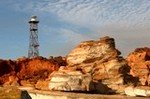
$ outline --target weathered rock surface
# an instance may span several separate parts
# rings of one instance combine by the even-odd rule
[[[66,58],[66,57],[59,56],[57,57],[50,56],[49,59],[55,61],[57,63],[58,63],[59,66],[66,66],[67,65]]]
[[[41,79],[41,80],[44,79],[48,78],[48,75],[54,71],[59,69],[59,66],[55,61],[46,59],[47,58],[38,57],[37,58],[29,59],[22,59],[17,61],[18,66],[17,75],[20,80],[20,84],[23,85],[27,86],[34,85],[37,81]]]
[[[59,64],[62,64],[63,62],[62,58],[60,57],[55,59],[47,59],[42,57],[32,58],[34,59],[30,59],[23,57],[25,58],[20,58],[15,61],[9,60],[0,60],[0,85],[20,85],[18,84],[25,86],[34,86],[34,85],[37,81],[41,79],[41,80],[44,79],[48,78],[48,75],[55,71],[59,69]],[[60,63],[58,63],[59,61],[60,59]]]
[[[60,71],[56,71],[52,73],[47,81],[41,81],[37,82],[36,87],[36,88],[41,89],[50,90],[54,90],[69,91],[89,91],[89,88],[91,80],[91,75],[89,74],[84,74],[80,71],[72,71],[64,69],[63,68],[62,66],[59,70]]]
[[[33,91],[28,91],[30,96],[33,98],[31,99],[149,99],[149,97],[135,97],[131,96],[119,95],[112,95],[96,94],[84,93],[72,92],[68,92],[52,91],[47,91],[35,90],[31,90]]]
[[[15,85],[17,83],[18,79],[18,77],[16,75],[16,70],[15,72],[16,68],[16,63],[14,61],[8,60],[0,60],[0,85],[4,84],[9,85]]]
[[[15,85],[19,84],[25,86],[35,86],[35,88],[42,90],[49,90],[72,91],[90,91],[94,93],[112,94],[115,93],[124,94],[124,91],[127,95],[134,96],[150,96],[150,91],[149,87],[135,87],[131,87],[125,88],[128,86],[127,83],[134,83],[134,85],[137,85],[139,79],[142,85],[150,85],[150,48],[143,48],[137,49],[132,53],[128,56],[126,60],[119,55],[121,54],[116,48],[114,39],[109,37],[105,37],[95,41],[86,41],[81,43],[66,56],[68,57],[51,57],[48,59],[41,57],[31,59],[25,58],[21,58],[15,61],[7,60],[0,60],[0,84],[7,85]],[[129,71],[130,73],[132,75],[129,75]]]
[[[150,96],[150,87],[145,86],[141,86],[137,87],[130,86],[126,88],[125,89],[125,94],[131,96]]]
[[[126,61],[123,58],[116,58],[106,62],[100,63],[97,62],[96,66],[94,68],[92,72],[92,77],[93,77],[93,80],[102,80],[104,82],[106,81],[107,84],[110,82],[110,84],[112,83],[112,84],[123,84],[123,80],[121,76],[123,75],[123,73],[126,73],[127,71],[125,71],[124,69],[127,69],[125,68],[126,67]],[[123,72],[123,69],[125,72]]]
[[[81,43],[67,55],[67,61],[68,65],[73,65],[83,63],[90,63],[96,60],[106,61],[111,59],[114,58],[119,57],[117,56],[121,53],[116,49],[115,48],[115,43],[113,38],[108,37],[104,37],[97,41],[86,41]]]
[[[115,47],[115,42],[113,38],[108,37],[104,37],[97,41],[89,41],[83,42],[73,50],[67,56],[67,61],[68,65],[67,68],[71,70],[79,70],[86,74],[88,73],[91,74],[93,82],[96,82],[97,87],[94,88],[98,88],[99,85],[102,89],[95,89],[103,93],[107,93],[112,91],[118,92],[115,90],[120,90],[118,86],[124,84],[126,76],[128,76],[128,73],[130,69],[128,65],[127,67],[127,63],[126,60],[119,56],[121,54]],[[102,91],[104,90],[104,88],[109,89],[111,90]],[[122,92],[124,91],[122,87]],[[103,88],[102,87],[103,84]]]
[[[139,48],[137,49],[133,52],[128,55],[127,60],[129,66],[131,67],[130,74],[134,76],[134,77],[138,77],[141,83],[141,85],[149,85],[150,87],[150,48]]]
[[[12,86],[9,86],[5,87],[0,87],[0,99],[32,99],[28,93],[27,91],[22,91],[17,88],[18,87]]]

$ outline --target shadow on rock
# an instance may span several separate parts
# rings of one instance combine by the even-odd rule
[[[29,95],[27,91],[22,91],[21,95],[21,99],[32,99],[30,95]]]
[[[106,85],[101,83],[102,82],[91,82],[89,86],[90,86],[90,89],[91,93],[104,94],[115,94],[115,90],[113,90]]]

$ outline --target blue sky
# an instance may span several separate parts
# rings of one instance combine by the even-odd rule
[[[29,26],[28,21],[32,15],[37,15],[40,21],[39,26],[40,55],[46,57],[53,56],[66,55],[77,45],[82,41],[87,40],[95,39],[99,39],[99,38],[107,35],[115,38],[116,42],[116,47],[123,53],[121,54],[125,56],[130,52],[134,50],[135,48],[140,47],[150,46],[150,0],[0,0],[0,23],[1,21],[0,28],[0,58],[8,59],[9,58],[13,59],[24,56],[27,56],[29,39]]]

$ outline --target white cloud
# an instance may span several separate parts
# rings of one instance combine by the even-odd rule
[[[34,2],[30,3],[27,10],[30,8],[36,11],[55,13],[56,14],[61,18],[66,21],[71,23],[89,27],[93,27],[102,26],[106,24],[114,23],[119,22],[125,22],[133,26],[136,24],[137,25],[142,23],[145,22],[149,23],[150,19],[150,1],[148,0],[112,0],[114,1],[106,0],[56,0],[55,2],[50,0],[46,0],[45,2]]]
[[[130,22],[131,21],[134,23],[138,23],[150,19],[150,1],[148,0],[112,0],[114,1],[106,0],[45,0],[43,1],[32,1],[28,2],[25,4],[20,4],[22,3],[17,4],[17,7],[20,7],[22,11],[23,9],[29,11],[37,11],[51,12],[56,14],[61,18],[67,21],[69,21],[78,24],[86,24],[101,25],[106,23],[122,21]]]
[[[115,37],[119,43],[118,44],[121,48],[125,48],[124,50],[128,49],[131,47],[138,47],[138,43],[141,47],[142,45],[146,46],[146,44],[150,44],[148,37],[150,37],[149,30],[150,32],[150,0],[44,0],[42,1],[31,1],[22,5],[20,2],[17,6],[19,10],[20,9],[24,11],[31,12],[44,13],[42,14],[49,15],[54,14],[58,16],[59,20],[62,20],[66,22],[66,23],[75,24],[79,26],[89,28],[89,29],[94,32],[87,36],[87,34],[84,35],[78,34],[78,32],[80,33],[80,30],[74,31],[75,30],[70,30],[70,28],[63,28],[61,27],[57,29],[54,29],[54,32],[61,32],[63,33],[58,35],[64,38],[69,41],[68,45],[75,42],[75,43],[79,40],[83,40],[93,38],[99,38],[99,36],[102,36],[107,35]],[[22,6],[26,4],[26,7]],[[131,43],[125,43],[127,42],[133,42]]]

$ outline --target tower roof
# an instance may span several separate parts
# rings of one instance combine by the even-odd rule
[[[38,18],[37,20],[37,16],[32,16],[30,20],[29,19],[29,23],[39,23]]]

